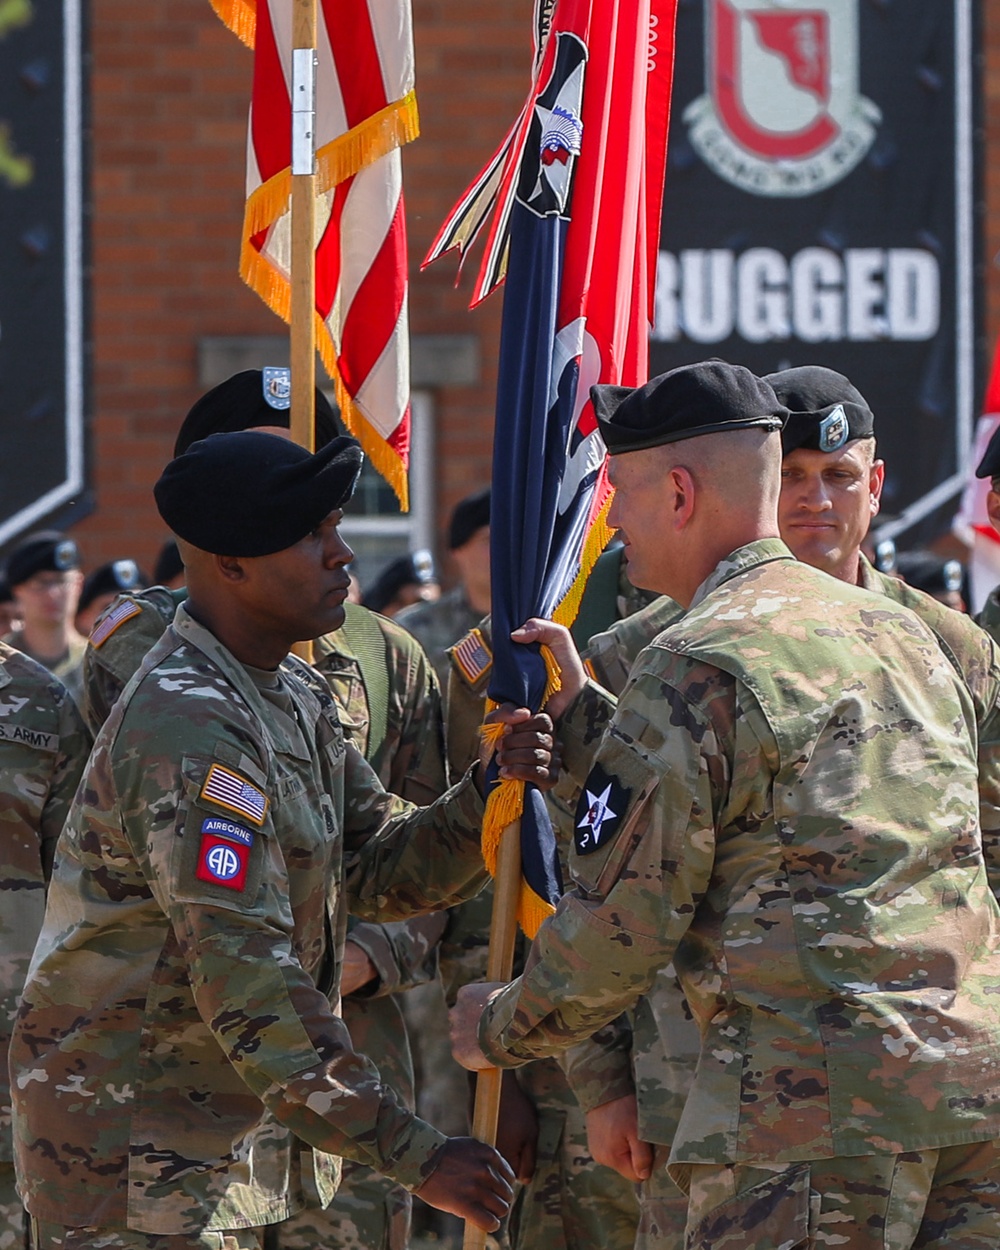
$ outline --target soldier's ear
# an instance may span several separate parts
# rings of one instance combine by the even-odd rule
[[[216,567],[223,579],[231,583],[241,583],[247,580],[247,573],[242,558],[231,556],[215,555],[213,559]]]

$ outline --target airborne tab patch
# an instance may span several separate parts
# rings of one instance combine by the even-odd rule
[[[632,794],[631,789],[624,787],[617,778],[609,774],[598,764],[591,770],[578,803],[574,820],[574,841],[577,854],[581,856],[593,853],[609,842],[617,833],[628,810]]]
[[[474,685],[492,666],[492,654],[479,628],[473,628],[457,643],[450,649],[450,653],[457,667],[470,685]]]
[[[130,600],[124,600],[112,608],[95,626],[90,635],[90,644],[96,649],[100,648],[124,622],[141,613],[143,607]]]
[[[264,793],[238,773],[218,763],[212,763],[199,796],[245,817],[258,827],[263,825],[270,800]]]

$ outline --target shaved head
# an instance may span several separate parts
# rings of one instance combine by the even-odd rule
[[[686,606],[697,587],[724,556],[757,538],[778,537],[777,507],[781,486],[781,444],[779,432],[752,427],[699,436],[610,457],[609,478],[616,491],[608,523],[619,528],[626,547],[630,579],[638,586],[670,595]]]

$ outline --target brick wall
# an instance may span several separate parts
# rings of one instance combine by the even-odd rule
[[[127,554],[150,562],[164,534],[151,502],[150,486],[168,456],[179,420],[198,393],[197,344],[202,336],[281,334],[282,326],[242,284],[236,274],[244,172],[245,113],[250,87],[251,55],[218,21],[206,0],[175,0],[169,5],[136,5],[130,0],[90,0],[93,218],[91,240],[94,363],[92,392],[95,512],[74,529],[90,564]],[[531,0],[469,5],[468,0],[413,0],[423,137],[404,152],[411,253],[411,328],[415,334],[476,334],[480,341],[481,377],[476,385],[444,387],[437,392],[437,499],[439,530],[455,500],[488,479],[501,295],[470,313],[466,310],[471,273],[457,291],[453,257],[420,274],[417,267],[448,208],[512,121],[527,89]],[[987,0],[984,9],[984,116],[989,142],[985,165],[987,329],[992,343],[1000,322],[1000,142],[1000,0]]]
[[[206,0],[176,0],[169,6],[136,5],[127,0],[91,0],[92,184],[93,478],[98,508],[74,530],[90,564],[129,553],[149,563],[164,534],[149,491],[170,450],[180,418],[199,393],[197,346],[200,336],[283,334],[282,325],[242,283],[236,274],[244,181],[245,121],[252,56],[218,21]],[[473,314],[467,312],[469,280],[457,291],[452,257],[420,275],[417,269],[449,206],[495,147],[524,97],[530,53],[530,0],[479,8],[472,22],[462,0],[414,0],[422,136],[404,155],[411,253],[411,330],[416,334],[476,333],[481,340],[482,377],[477,386],[443,388],[437,397],[438,506],[441,525],[455,501],[488,477],[501,296],[495,296]],[[470,99],[454,89],[474,65],[477,95]]]

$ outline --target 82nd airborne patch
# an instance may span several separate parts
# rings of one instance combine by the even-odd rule
[[[574,821],[574,840],[576,853],[581,856],[594,853],[614,838],[621,826],[630,804],[632,791],[621,784],[618,778],[609,774],[598,764],[591,771],[585,783],[576,811]]]
[[[195,874],[198,880],[242,893],[246,885],[250,851],[254,841],[254,835],[251,831],[236,823],[222,818],[212,817],[204,820],[201,827],[201,841]]]

